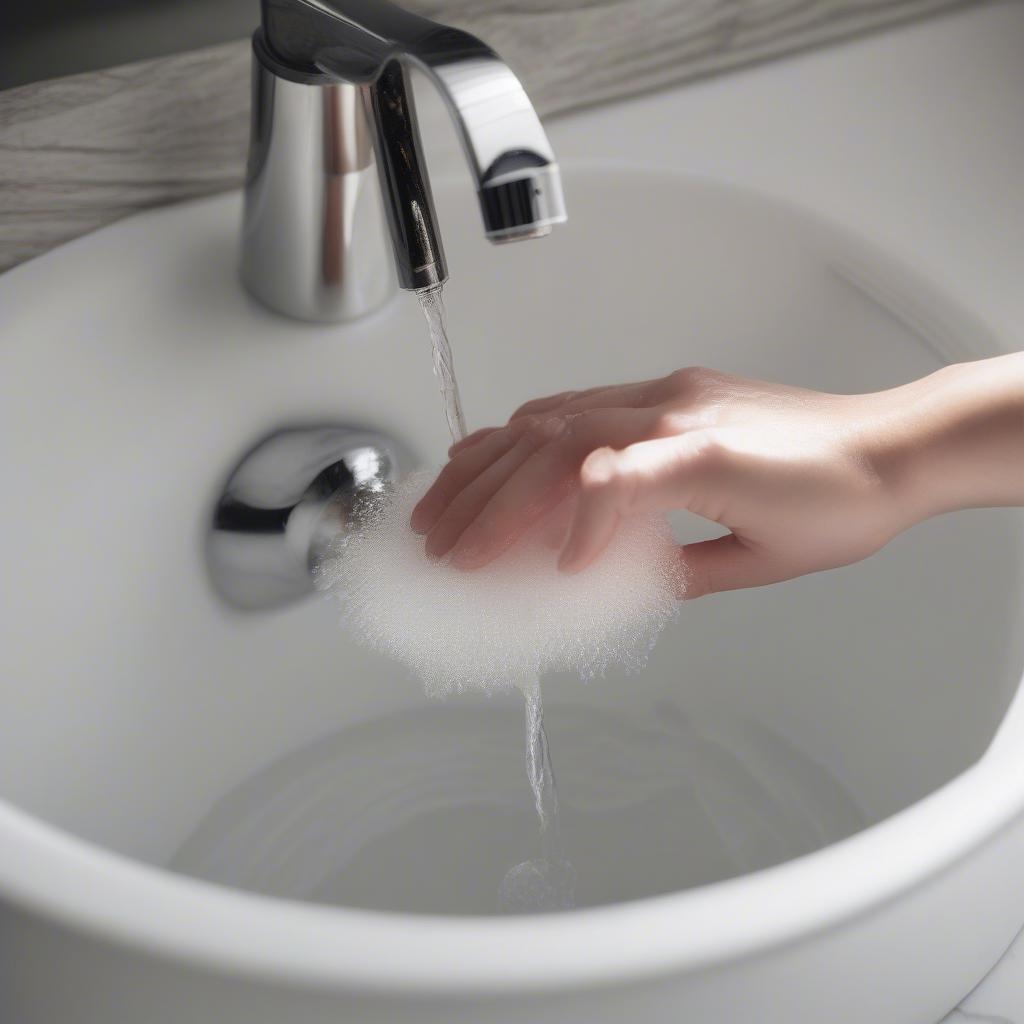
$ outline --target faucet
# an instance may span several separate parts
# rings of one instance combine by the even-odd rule
[[[381,305],[394,291],[393,263],[400,288],[416,291],[439,286],[447,279],[447,268],[422,151],[409,76],[410,67],[422,70],[439,90],[454,121],[476,185],[486,238],[498,243],[543,236],[566,217],[558,167],[542,125],[519,80],[488,46],[468,33],[410,13],[385,0],[262,0],[262,24],[253,37],[253,102],[242,243],[242,280],[250,293],[268,307],[292,317],[322,322],[357,319]]]

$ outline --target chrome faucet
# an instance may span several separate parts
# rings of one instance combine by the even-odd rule
[[[242,279],[252,295],[276,311],[309,321],[355,320],[383,303],[393,291],[392,261],[401,288],[415,291],[438,285],[448,276],[422,151],[408,75],[411,66],[424,71],[440,91],[456,125],[477,187],[485,236],[496,243],[538,237],[566,218],[558,167],[542,125],[519,80],[488,46],[468,33],[415,16],[384,0],[262,0],[262,25],[253,37],[253,105],[242,246]]]

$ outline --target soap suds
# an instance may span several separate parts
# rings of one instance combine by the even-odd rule
[[[585,571],[571,576],[556,571],[556,553],[545,540],[545,523],[540,524],[502,556],[484,568],[468,572],[426,557],[423,539],[408,526],[412,509],[434,479],[435,473],[415,473],[364,511],[361,528],[338,539],[317,569],[317,585],[340,601],[342,622],[359,641],[402,662],[420,676],[428,693],[437,696],[464,691],[493,691],[518,686],[524,689],[546,673],[573,669],[585,680],[615,664],[641,668],[662,627],[676,614],[683,570],[670,528],[662,516],[638,516],[622,523],[607,551]]]

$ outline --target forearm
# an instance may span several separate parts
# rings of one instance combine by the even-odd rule
[[[948,366],[928,377],[891,393],[898,407],[889,441],[900,455],[894,461],[899,468],[901,490],[920,512],[920,518],[962,508],[1024,505],[1024,352],[990,359]]]

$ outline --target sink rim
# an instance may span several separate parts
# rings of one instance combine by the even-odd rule
[[[203,968],[333,990],[429,995],[456,991],[519,994],[664,977],[739,960],[824,932],[887,904],[950,869],[1012,825],[1024,808],[1024,794],[1009,783],[1015,763],[989,749],[977,763],[920,801],[853,836],[782,864],[690,890],[560,914],[517,918],[403,914],[323,906],[235,890],[180,875],[107,850],[0,801],[0,894],[19,908],[114,943]],[[1019,717],[1019,695],[1006,715]]]
[[[655,977],[733,960],[827,929],[890,900],[948,869],[1005,828],[1024,810],[1024,786],[1012,781],[1024,732],[1024,698],[1019,687],[985,754],[948,783],[898,813],[842,841],[777,866],[686,891],[551,916],[524,918],[462,918],[399,914],[319,906],[223,888],[138,862],[78,837],[0,800],[0,895],[19,906],[123,944],[199,965],[335,989],[421,993],[460,991],[525,992]],[[966,318],[960,307],[901,263],[848,228],[792,202],[751,189],[665,169],[601,161],[568,165],[575,173],[625,171],[720,191],[744,203],[771,204],[816,230],[841,238],[845,250],[860,251],[869,265],[885,267],[886,278],[904,279],[957,322]],[[10,272],[33,273],[49,254]],[[178,215],[174,207],[139,215],[153,218]]]

